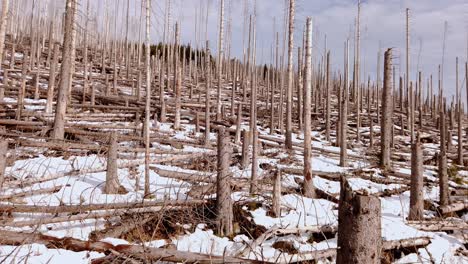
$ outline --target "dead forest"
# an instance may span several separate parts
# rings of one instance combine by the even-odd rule
[[[308,17],[304,24],[298,24],[296,0],[274,1],[284,9],[283,21],[277,25],[268,64],[259,63],[256,1],[201,0],[192,25],[178,21],[172,0],[1,0],[0,45],[0,263],[422,263],[468,263],[468,120],[465,107],[468,103],[468,62],[458,58],[447,58],[446,65],[434,65],[435,72],[416,72],[409,66],[412,32],[411,9],[400,15],[407,25],[401,29],[406,41],[405,49],[383,48],[376,55],[378,76],[362,77],[361,12],[365,12],[365,5],[356,0],[356,18],[351,36],[343,36],[341,65],[331,64],[334,51],[325,49],[322,56],[315,55],[313,17]],[[233,43],[231,9],[234,4],[243,9],[243,43]],[[195,38],[188,44],[181,39],[182,27],[193,27]],[[444,87],[444,69],[456,74],[455,87]],[[233,57],[233,45],[242,45],[243,57]],[[208,39],[208,27],[216,27],[218,39]],[[209,25],[208,16],[216,16],[217,25]],[[403,70],[396,72],[396,53]],[[151,36],[156,29],[161,33],[161,39]]]

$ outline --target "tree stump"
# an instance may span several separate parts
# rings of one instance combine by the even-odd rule
[[[229,145],[229,137],[224,127],[221,127],[218,132],[218,141],[217,178],[217,199],[216,203],[217,209],[217,231],[219,236],[230,236],[233,232],[233,212],[231,196],[230,175],[229,168],[231,157],[231,151]]]
[[[421,143],[418,139],[416,142],[412,144],[411,167],[411,178],[410,201],[410,209],[409,213],[408,220],[422,220],[423,218],[424,203],[423,188],[423,153]]]
[[[118,177],[118,169],[117,162],[118,156],[117,158],[118,151],[117,134],[118,133],[114,132],[110,134],[108,153],[107,165],[106,178],[106,182],[104,190],[104,193],[109,194],[119,194],[120,183]]]
[[[338,239],[337,264],[360,263],[373,264],[379,264],[382,249],[381,228],[381,205],[378,197],[360,195],[354,193],[345,177],[341,175],[341,186],[339,206],[338,224]]]

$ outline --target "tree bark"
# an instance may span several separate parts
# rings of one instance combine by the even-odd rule
[[[380,199],[376,197],[360,195],[354,193],[345,177],[341,175],[341,186],[338,217],[338,239],[337,264],[358,263],[369,263],[380,264],[380,258],[382,249],[381,226],[381,208]]]
[[[412,144],[411,167],[411,178],[410,201],[410,209],[409,213],[408,220],[423,220],[424,201],[423,190],[423,155],[422,146],[421,142],[418,140]]]
[[[306,23],[306,37],[305,60],[305,75],[306,83],[304,88],[305,92],[304,103],[304,167],[304,196],[311,198],[315,197],[315,191],[313,183],[312,168],[312,161],[311,130],[311,100],[312,78],[312,62],[311,58],[312,46],[312,21],[310,17],[308,17]]]
[[[230,236],[233,232],[233,212],[231,196],[230,176],[229,167],[231,156],[231,151],[229,145],[229,135],[225,132],[225,128],[221,127],[218,132],[218,150],[217,173],[217,207],[218,235],[223,236]]]
[[[2,3],[2,11],[0,21],[0,69],[2,68],[3,60],[4,49],[5,45],[5,41],[6,29],[8,20],[9,0],[3,0]],[[14,57],[14,53],[10,56]]]
[[[288,43],[288,62],[287,69],[288,79],[286,109],[286,127],[285,146],[287,150],[292,150],[292,103],[293,69],[293,40],[294,26],[295,4],[295,0],[289,0],[289,20]]]
[[[349,84],[349,39],[345,43],[345,47],[344,51],[345,55],[344,64],[344,74],[343,91],[341,113],[341,117],[340,121],[341,125],[340,134],[341,132],[340,138],[341,142],[340,143],[340,166],[345,167],[347,166],[347,133],[348,127],[347,122],[348,114]]]
[[[116,132],[110,134],[109,140],[109,144],[107,162],[106,178],[106,182],[104,190],[104,193],[109,194],[119,194],[120,183],[118,177],[118,169],[117,165],[118,157],[118,136]]]
[[[380,163],[381,167],[385,170],[389,170],[391,166],[391,131],[393,124],[392,89],[392,76],[392,49],[388,49],[385,53],[384,64],[384,83],[382,97],[382,113],[383,115],[381,121],[381,150]]]
[[[69,96],[69,93],[72,82],[72,78],[73,72],[71,71],[73,63],[72,59],[72,55],[74,47],[75,15],[76,0],[67,0],[66,4],[65,25],[64,39],[63,43],[62,60],[60,75],[59,89],[55,114],[54,124],[51,138],[60,140],[64,139],[65,125],[65,118]]]
[[[2,186],[5,179],[6,160],[7,156],[8,148],[8,141],[7,141],[4,139],[3,138],[0,142],[0,190],[2,190]]]
[[[449,204],[449,196],[448,179],[447,164],[446,141],[445,139],[446,135],[446,126],[444,110],[440,112],[439,122],[440,130],[439,132],[440,136],[440,148],[438,165],[439,181],[439,189],[440,187],[439,196],[439,205],[444,206]]]
[[[150,171],[149,164],[150,155],[149,151],[150,147],[150,121],[151,87],[151,80],[150,57],[150,31],[151,19],[150,15],[151,5],[151,1],[146,1],[146,27],[145,50],[145,59],[146,81],[146,91],[145,114],[144,132],[145,152],[145,175],[144,196],[148,196],[150,193],[150,186],[149,175]]]

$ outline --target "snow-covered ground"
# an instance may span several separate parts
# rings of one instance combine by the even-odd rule
[[[119,195],[108,195],[103,193],[103,188],[106,177],[106,158],[98,155],[62,157],[47,157],[39,154],[36,158],[18,160],[11,166],[7,168],[6,176],[19,180],[45,179],[43,181],[24,187],[18,186],[1,188],[0,195],[7,195],[55,187],[61,188],[56,192],[34,195],[27,195],[2,204],[9,203],[35,205],[79,205],[101,203],[134,202],[143,200],[144,166],[140,165],[135,177],[127,168],[118,170],[119,180],[128,193]],[[458,236],[441,232],[422,232],[407,224],[406,218],[409,210],[409,190],[400,194],[381,198],[382,212],[382,236],[385,241],[419,237],[430,237],[431,243],[426,248],[418,249],[418,254],[412,253],[399,259],[396,263],[468,263],[468,258],[456,254],[456,250],[463,247],[464,241]],[[291,193],[281,197],[281,216],[276,218],[269,216],[269,194],[252,199],[263,202],[263,206],[253,209],[245,206],[241,209],[250,214],[254,223],[267,228],[303,228],[313,226],[338,226],[338,205],[328,200],[307,198],[297,194]],[[178,250],[218,255],[237,253],[254,240],[243,233],[232,238],[218,237],[207,227],[207,223],[196,223],[196,227],[185,226],[185,234],[166,239],[161,239],[145,242],[145,246],[158,247],[173,243]],[[270,261],[281,260],[298,261],[302,259],[301,254],[317,250],[337,248],[337,237],[317,242],[309,240],[310,236],[305,230],[298,233],[279,237],[273,236],[249,251],[245,257]],[[0,246],[0,263],[86,263],[105,254],[93,252],[76,252],[59,249],[52,249],[36,243],[19,246]],[[70,237],[86,240],[91,232],[105,228],[106,219],[99,218],[14,228],[10,227],[1,227],[8,230],[35,231],[57,237]],[[193,184],[184,181],[163,177],[152,170],[150,174],[150,188],[152,195],[148,200],[182,200],[191,199],[188,193]],[[362,160],[353,160],[347,168],[338,167],[338,156],[314,152],[312,160],[313,171],[341,174],[354,169],[366,170],[373,166],[362,153]],[[277,152],[276,156],[259,156],[259,164],[266,163],[282,167],[301,168],[302,156],[298,153],[291,156],[278,149],[265,149],[264,154]],[[401,184],[382,184],[350,175],[349,182],[353,190],[364,190],[370,193],[375,193],[402,188]],[[159,124],[161,130],[170,134],[173,139],[192,139],[203,136],[194,132],[194,125],[183,125],[183,130],[174,132],[169,124]],[[313,180],[315,187],[333,196],[339,197],[340,183],[315,176]],[[334,151],[340,150],[324,140],[319,133],[313,132],[313,147]],[[300,254],[290,255],[274,248],[273,244],[279,241],[290,241]],[[39,219],[42,214],[32,213],[13,213],[14,221]],[[232,165],[233,177],[250,178],[251,167],[244,169]],[[438,202],[438,189],[433,187],[424,187],[425,199]],[[301,176],[284,174],[282,185],[286,187],[298,188],[295,178]],[[190,153],[212,151],[200,147],[185,146],[179,151]],[[249,196],[246,191],[232,193],[232,197],[236,202]],[[105,238],[104,241],[114,244],[126,244],[131,242],[116,238]],[[163,169],[184,172],[191,171],[171,166],[158,166]],[[426,169],[425,176],[429,179],[436,179],[433,171]],[[294,143],[303,144],[302,135],[294,135]],[[153,143],[153,147],[169,150],[174,148]],[[281,159],[288,158],[293,159],[293,164],[282,164]],[[89,171],[76,175],[67,175],[68,171]],[[136,177],[140,177],[139,191],[135,191]],[[408,168],[398,168],[398,172],[409,174]],[[432,211],[424,211],[427,217],[435,216]],[[359,155],[359,150],[349,150],[349,153]],[[376,177],[382,177],[378,170],[373,170]],[[216,134],[212,134],[211,139],[216,140]],[[260,176],[265,172],[259,167]],[[459,174],[466,177],[466,171]],[[275,138],[283,138],[275,134]]]

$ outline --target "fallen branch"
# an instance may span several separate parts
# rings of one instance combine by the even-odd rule
[[[163,261],[201,263],[260,263],[257,261],[226,256],[214,256],[205,254],[186,252],[170,249],[145,247],[134,245],[115,245],[105,242],[97,242],[85,241],[69,237],[59,238],[38,233],[28,233],[0,230],[0,244],[5,245],[12,245],[16,246],[35,243],[44,245],[48,248],[59,248],[77,252],[82,251],[93,251],[101,253],[106,253],[112,250],[128,257],[134,258],[147,261]]]

